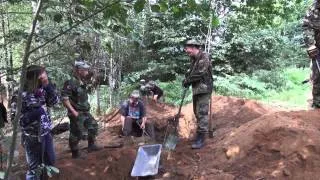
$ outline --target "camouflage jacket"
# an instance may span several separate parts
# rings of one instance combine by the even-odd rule
[[[304,40],[307,47],[307,48],[313,45],[316,45],[319,49],[320,47],[320,8],[319,3],[315,2],[312,6],[308,11],[303,20],[303,22],[302,26],[304,33]]]
[[[211,93],[213,88],[212,66],[208,54],[200,50],[200,51],[196,56],[191,58],[192,61],[189,69],[186,75],[186,80],[189,84],[193,85],[192,86],[193,95],[195,95],[207,93]]]
[[[86,112],[90,111],[90,105],[88,101],[88,95],[89,91],[86,84],[82,81],[77,78],[73,76],[70,80],[67,80],[64,84],[63,90],[62,90],[61,94],[62,100],[68,99],[75,110],[80,111]]]
[[[31,135],[38,136],[39,134],[43,136],[50,132],[52,128],[52,124],[49,113],[47,110],[48,107],[51,107],[59,102],[59,98],[56,89],[54,85],[50,83],[50,84],[44,87],[41,87],[32,92],[25,92],[27,91],[22,92],[22,104],[20,121],[19,121],[22,131],[26,135]]]

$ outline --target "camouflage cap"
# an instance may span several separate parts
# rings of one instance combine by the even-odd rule
[[[89,66],[85,61],[75,61],[75,64],[74,64],[76,68],[81,69],[89,69],[90,68],[90,64]]]
[[[190,40],[188,40],[185,44],[185,46],[201,46],[202,45],[199,41],[192,39]]]
[[[136,90],[132,91],[132,93],[130,95],[130,97],[135,98],[140,98],[140,92],[137,90]]]

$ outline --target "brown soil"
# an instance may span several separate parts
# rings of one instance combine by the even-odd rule
[[[179,131],[181,139],[175,151],[170,153],[164,151],[161,155],[161,167],[157,176],[148,179],[176,179],[180,180],[191,179],[225,180],[242,179],[309,179],[319,179],[320,175],[320,133],[320,111],[302,111],[280,112],[273,108],[266,107],[254,101],[230,97],[212,96],[213,123],[216,130],[214,138],[207,139],[205,148],[198,150],[190,150],[190,139],[195,131],[195,123],[191,104],[184,106],[182,110],[183,117],[180,118]],[[106,148],[98,152],[89,154],[86,160],[72,160],[67,145],[67,138],[61,138],[57,139],[57,151],[58,157],[57,166],[62,172],[54,179],[71,180],[93,179],[91,180],[108,179],[113,180],[131,179],[130,174],[136,155],[138,147],[137,143],[125,143],[123,147],[114,149]],[[168,119],[173,117],[178,108],[165,105],[161,106],[153,103],[147,105],[148,117],[155,122],[159,135],[163,131]],[[98,142],[103,145],[109,145],[113,143],[122,142],[123,138],[118,137],[120,126],[119,115],[115,115],[100,132]],[[109,114],[102,118],[102,122],[113,116]],[[87,146],[83,142],[82,147]]]

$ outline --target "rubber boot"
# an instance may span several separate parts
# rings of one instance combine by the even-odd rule
[[[204,145],[205,137],[205,133],[198,132],[196,136],[196,138],[193,144],[192,145],[192,149],[201,149]]]
[[[86,156],[78,150],[74,150],[70,152],[72,152],[72,158],[75,159],[86,159]]]
[[[88,138],[88,153],[101,150],[103,148],[95,144],[95,140],[92,138]]]

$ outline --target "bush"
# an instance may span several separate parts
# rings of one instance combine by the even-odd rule
[[[233,96],[250,98],[259,99],[263,97],[266,91],[266,84],[257,80],[257,79],[244,74],[238,74],[240,75],[221,77],[217,77],[215,82],[214,83],[215,90],[217,94],[228,96]]]
[[[286,87],[287,83],[288,82],[284,73],[280,70],[274,70],[270,71],[264,70],[258,70],[251,75],[256,78],[257,78],[258,81],[265,83],[266,89],[281,90],[282,90]]]

